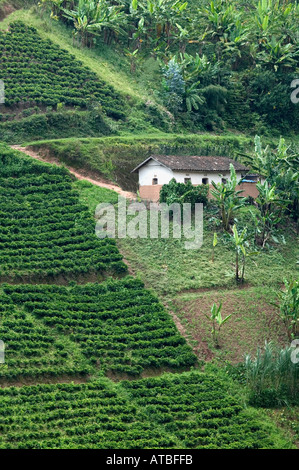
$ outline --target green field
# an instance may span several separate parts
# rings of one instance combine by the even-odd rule
[[[185,339],[179,334],[171,318],[166,312],[156,297],[143,288],[143,284],[139,281],[129,278],[119,281],[110,281],[100,284],[88,284],[71,288],[54,286],[4,286],[4,292],[13,306],[18,309],[22,308],[23,314],[38,319],[60,338],[69,338],[82,352],[89,364],[92,364],[105,373],[118,374],[140,375],[144,370],[151,369],[170,368],[174,369],[187,368],[196,364],[196,358],[191,349],[186,343]],[[59,371],[55,373],[55,367],[53,373],[59,376]]]
[[[244,409],[237,398],[222,389],[228,386],[228,381],[216,379],[213,375],[195,373],[175,375],[165,375],[158,378],[113,384],[104,379],[81,385],[69,384],[31,386],[22,389],[11,387],[0,391],[3,412],[0,421],[0,449],[73,449],[77,448],[106,449],[217,449],[235,449],[292,448],[292,444],[278,432],[266,417],[258,414],[252,409]]]
[[[1,236],[0,275],[2,280],[16,280],[21,281],[32,279],[45,279],[52,280],[59,276],[69,277],[106,272],[126,272],[126,267],[113,239],[99,240],[94,233],[94,223],[85,206],[79,202],[78,194],[72,187],[72,179],[66,170],[37,162],[14,151],[5,146],[1,146],[0,192],[1,204],[1,221],[2,231]]]
[[[131,454],[140,449],[247,449],[299,449],[298,365],[290,361],[290,343],[296,336],[298,301],[298,185],[298,107],[291,99],[291,81],[297,78],[298,63],[297,29],[299,8],[296,2],[208,0],[135,2],[91,2],[0,0],[0,78],[5,84],[5,103],[0,105],[0,449],[130,449]],[[242,207],[234,209],[227,232],[222,225],[220,203],[210,198],[203,210],[203,245],[197,249],[185,249],[186,236],[163,238],[99,238],[96,234],[95,208],[101,203],[112,204],[117,216],[119,194],[105,186],[135,193],[139,202],[138,178],[132,169],[152,154],[224,156],[245,163],[250,155],[252,172],[262,171],[270,185],[264,201],[247,199]],[[247,252],[244,282],[236,279],[236,251],[241,264],[243,251]],[[248,238],[242,247],[233,244],[233,222],[240,232],[246,227]],[[260,241],[263,217],[270,235],[264,247]],[[284,280],[294,280],[294,288],[286,299]],[[211,311],[222,305],[222,317],[212,322]],[[282,316],[286,311],[295,318],[290,327]],[[27,149],[34,158],[9,146],[16,144]],[[254,136],[262,138],[260,150]],[[277,306],[279,292],[283,301]]]

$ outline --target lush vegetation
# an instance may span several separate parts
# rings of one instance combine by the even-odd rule
[[[87,284],[83,286],[75,286],[71,288],[54,286],[5,286],[4,291],[16,305],[21,306],[34,317],[42,320],[43,324],[53,328],[63,336],[69,335],[70,340],[74,341],[91,364],[97,365],[102,371],[121,374],[140,375],[144,369],[168,367],[175,369],[193,366],[196,362],[196,357],[184,339],[178,332],[171,318],[166,312],[155,296],[143,288],[143,284],[139,281],[128,278],[122,281],[110,281],[100,284]]]
[[[266,131],[268,125],[288,132],[295,129],[299,111],[290,100],[290,84],[295,77],[298,60],[297,28],[298,24],[298,6],[296,2],[284,2],[277,0],[246,1],[218,0],[214,1],[204,0],[199,4],[195,1],[184,2],[179,0],[175,2],[154,0],[148,2],[140,0],[108,2],[103,0],[96,2],[79,0],[73,3],[66,0],[43,0],[43,7],[50,6],[52,17],[62,21],[73,29],[74,36],[83,47],[92,47],[103,42],[121,51],[125,50],[131,65],[131,71],[133,75],[144,67],[148,58],[153,57],[159,65],[151,81],[155,91],[155,98],[160,100],[177,121],[190,129],[220,130],[228,126],[240,129],[252,128],[256,132]]]
[[[153,154],[193,155],[197,154],[204,155],[221,155],[236,158],[239,153],[250,153],[251,141],[248,137],[232,135],[218,136],[205,134],[201,135],[179,135],[156,134],[152,135],[109,137],[86,139],[69,139],[49,140],[29,143],[29,148],[46,155],[49,153],[57,158],[62,162],[73,167],[82,168],[92,171],[97,175],[102,175],[116,182],[124,189],[136,191],[138,184],[138,177],[136,173],[130,173],[138,164]]]
[[[52,378],[56,376],[63,377],[75,377],[81,375],[87,375],[91,370],[78,347],[61,336],[59,337],[53,333],[53,330],[29,314],[20,306],[16,305],[10,296],[1,291],[0,302],[0,335],[1,339],[6,345],[5,352],[6,364],[1,364],[0,373],[0,383],[7,383],[18,380],[41,380],[45,377]]]
[[[193,209],[196,203],[207,204],[208,200],[209,186],[207,185],[198,185],[195,188],[189,180],[187,183],[177,183],[174,177],[169,183],[162,186],[160,193],[160,197],[159,202],[165,204],[170,205],[174,203],[179,204],[189,203]]]
[[[67,170],[33,161],[2,145],[0,154],[1,162],[0,194],[1,212],[1,254],[0,258],[2,279],[32,279],[54,278],[59,275],[70,277],[81,274],[98,273],[108,271],[122,273],[127,271],[113,239],[100,240],[95,236],[94,223],[86,207],[79,202],[77,192],[73,190],[70,176]]]
[[[186,250],[185,239],[98,239],[95,234],[95,207],[102,202],[117,205],[118,193],[73,178],[67,169],[36,161],[0,143],[0,404],[0,448],[197,449],[249,449],[298,447],[298,364],[293,360],[299,349],[289,344],[298,337],[298,142],[296,134],[299,106],[290,100],[291,84],[298,74],[298,3],[289,1],[171,0],[44,0],[30,7],[31,0],[0,0],[0,79],[5,81],[6,103],[0,106],[0,139],[9,143],[28,144],[46,158],[54,158],[89,177],[111,179],[124,189],[137,191],[137,176],[130,171],[151,154],[222,155],[238,160],[262,176],[257,199],[242,198],[233,169],[226,184],[213,185],[213,199],[207,202],[207,187],[171,183],[162,190],[161,199],[166,202],[204,202],[203,246],[197,250]]]
[[[259,416],[251,410],[245,410],[238,399],[225,391],[229,382],[217,379],[212,375],[196,373],[166,375],[156,378],[120,383],[116,385],[103,379],[85,384],[76,384],[38,385],[21,388],[12,387],[0,390],[2,409],[0,421],[0,447],[7,449],[83,448],[116,449],[207,448],[235,448],[250,449],[273,448],[290,448],[291,444],[279,434],[264,416],[264,423]]]

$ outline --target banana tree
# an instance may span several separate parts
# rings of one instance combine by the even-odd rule
[[[104,0],[97,0],[96,2],[92,0],[79,0],[77,7],[73,10],[69,10],[65,8],[62,8],[65,18],[72,20],[75,28],[74,36],[79,35],[83,45],[87,45],[91,44],[89,40],[89,35],[100,35],[104,32],[106,32],[105,39],[106,43],[110,31],[119,34],[123,31],[122,27],[126,24],[126,16],[122,10],[122,6],[109,6],[109,3]]]
[[[200,105],[203,105],[206,101],[204,97],[202,96],[201,91],[198,87],[199,83],[194,83],[190,85],[186,84],[185,91],[185,99],[186,107],[188,112],[192,111],[193,109],[197,111],[199,109]]]
[[[243,191],[241,190],[236,190],[237,185],[241,183],[241,181],[238,182],[234,166],[230,163],[230,177],[225,184],[223,183],[216,183],[212,181],[213,188],[211,191],[212,196],[214,197],[215,201],[219,208],[222,222],[224,230],[229,231],[234,218],[235,212],[245,204],[246,198],[239,196]]]
[[[247,230],[245,227],[239,235],[236,225],[234,225],[232,231],[233,229],[232,242],[233,240],[236,255],[235,268],[235,276],[236,282],[244,283],[245,267],[245,261],[247,253],[246,252],[245,243],[247,235]],[[241,263],[241,268],[239,267]]]
[[[225,32],[232,30],[235,26],[236,22],[241,18],[241,13],[233,3],[234,2],[228,2],[224,0],[216,0],[210,2],[208,8],[204,8],[199,11],[199,14],[203,16],[207,24],[207,28],[204,34],[204,37],[209,36],[218,42]]]
[[[299,337],[299,280],[290,280],[284,279],[285,288],[276,294],[280,304],[274,304],[279,310],[278,314],[284,324],[290,341],[294,339]]]
[[[256,200],[257,205],[260,213],[261,237],[260,244],[264,248],[266,243],[269,239],[275,226],[281,221],[281,213],[283,209],[287,206],[290,201],[284,199],[280,199],[276,191],[276,185],[269,186],[267,179],[263,184],[259,183],[256,184],[259,194]]]
[[[268,184],[268,190],[275,185],[275,190],[277,198],[285,202],[287,214],[292,216],[295,221],[298,220],[299,208],[299,157],[298,150],[294,149],[289,145],[287,145],[285,139],[281,137],[278,145],[276,149],[272,150],[267,146],[263,148],[261,144],[261,140],[259,136],[255,136],[254,142],[255,144],[255,149],[252,155],[243,155],[243,160],[255,171],[261,176],[267,180]]]
[[[271,38],[267,38],[261,45],[261,51],[256,54],[256,59],[264,65],[272,68],[276,71],[282,68],[290,69],[295,68],[298,61],[298,52],[295,47],[292,43],[284,43],[284,39],[279,40],[272,34]]]
[[[149,1],[141,0],[142,1],[131,0],[130,12],[137,18],[143,17],[145,22],[145,27],[148,33],[148,40],[150,40],[154,37],[153,42],[156,42],[156,47],[159,42],[166,40],[166,46],[169,46],[172,38],[177,39],[178,37],[181,39],[186,37],[186,32],[180,25],[182,19],[185,11],[189,3],[182,0],[147,0]]]
[[[207,315],[205,315],[208,319],[212,321],[212,329],[211,331],[213,339],[215,346],[219,348],[219,340],[220,330],[223,325],[224,324],[228,321],[231,316],[231,314],[230,314],[224,318],[222,318],[221,309],[222,311],[222,303],[221,301],[218,307],[215,302],[211,309],[211,313],[210,317]]]
[[[217,234],[218,233],[214,232],[213,241],[213,245],[212,258],[212,262],[214,263],[215,247],[217,246],[218,242]]]

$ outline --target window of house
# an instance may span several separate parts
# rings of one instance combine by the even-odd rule
[[[205,185],[209,184],[209,179],[207,178],[202,178],[202,184],[207,184]]]
[[[191,182],[191,177],[185,177],[184,180],[185,185],[186,183]]]
[[[158,177],[157,179],[156,177],[152,179],[152,185],[157,185],[158,183]]]

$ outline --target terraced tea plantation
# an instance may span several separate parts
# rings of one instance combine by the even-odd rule
[[[86,375],[91,370],[83,356],[79,348],[74,346],[70,341],[66,341],[63,337],[60,338],[53,334],[53,330],[23,311],[22,309],[14,306],[10,298],[2,292],[0,298],[0,338],[6,344],[5,359],[5,363],[0,366],[0,384],[14,380],[26,379],[27,380],[39,380],[43,377]]]
[[[72,189],[72,182],[69,174],[66,170],[34,161],[30,158],[22,157],[17,153],[1,146],[0,166],[0,279],[5,280],[40,279],[44,278],[53,279],[59,275],[70,277],[75,275],[105,272],[124,273],[127,269],[113,239],[100,239],[95,236],[95,224],[86,207],[79,202],[77,191]]]
[[[113,239],[100,240],[94,235],[95,222],[85,206],[79,202],[78,194],[72,187],[72,179],[67,170],[35,161],[1,144],[0,149],[0,265],[2,281],[0,289],[0,339],[5,343],[5,363],[0,363],[0,449],[35,449],[84,448],[109,449],[282,448],[291,446],[287,438],[256,411],[244,407],[239,398],[229,393],[231,383],[227,377],[223,379],[194,370],[198,367],[197,358],[156,296],[145,288],[140,280],[127,276],[119,279],[127,269]],[[80,275],[114,274],[114,278],[81,284],[76,284]]]
[[[59,102],[69,107],[86,108],[88,102],[97,101],[108,116],[117,119],[122,119],[126,116],[123,111],[125,104],[121,96],[110,86],[103,82],[92,72],[73,56],[48,40],[41,39],[35,29],[20,22],[15,22],[10,25],[8,32],[0,32],[0,78],[5,84],[5,101],[6,113],[1,117],[10,119],[10,114],[19,108],[29,108],[33,113],[35,106],[45,111],[47,107],[56,107]],[[29,110],[27,115],[31,115]]]
[[[157,298],[145,289],[140,281],[128,278],[121,281],[109,281],[102,284],[90,284],[70,288],[54,286],[35,286],[31,285],[17,286],[4,286],[4,291],[14,305],[23,306],[25,311],[35,318],[41,319],[43,323],[63,337],[69,335],[70,340],[76,343],[91,364],[97,364],[100,369],[106,372],[125,373],[132,375],[139,375],[144,369],[166,367],[177,369],[183,367],[188,367],[196,364],[196,357],[184,339],[178,332],[171,317],[167,314]]]
[[[170,374],[162,377],[115,384],[103,379],[85,384],[66,384],[30,386],[22,388],[12,387],[0,390],[1,411],[0,424],[0,448],[10,449],[23,448],[27,449],[64,448],[128,449],[197,448],[247,448],[251,449],[272,448],[277,445],[275,436],[269,436],[269,427],[242,408],[235,398],[225,391],[227,385],[209,375],[200,373]]]

